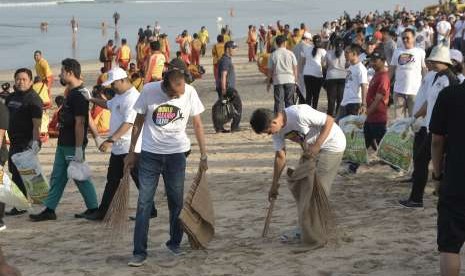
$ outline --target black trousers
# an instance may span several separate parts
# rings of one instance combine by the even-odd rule
[[[295,91],[296,85],[293,83],[286,83],[288,84],[284,84],[274,85],[274,113],[282,112],[284,109],[295,104],[294,100],[295,98]]]
[[[336,116],[339,110],[340,105],[343,98],[343,94],[345,85],[345,79],[328,79],[330,80],[326,80],[326,84],[327,98],[328,103],[327,114],[334,117]]]
[[[322,78],[312,76],[308,75],[304,75],[304,79],[306,90],[306,104],[310,105],[312,108],[317,109],[318,105],[319,97],[321,88],[323,84],[324,79]]]
[[[432,135],[427,133],[425,128],[420,131],[425,131],[425,135],[423,141],[418,141],[419,143],[418,147],[414,156],[414,170],[412,174],[412,178],[413,182],[412,189],[409,200],[416,202],[423,202],[423,198],[424,192],[428,179],[428,171],[429,164],[431,160],[431,145]],[[421,137],[418,138],[421,139]]]
[[[116,155],[112,153],[110,157],[109,167],[107,173],[107,181],[102,198],[99,208],[99,215],[102,219],[106,214],[117,190],[119,186],[121,180],[124,174],[124,160],[127,154]],[[136,187],[139,188],[138,169],[138,165],[136,161],[136,164],[130,173],[132,178],[135,183]],[[154,203],[153,202],[152,213],[156,212]]]

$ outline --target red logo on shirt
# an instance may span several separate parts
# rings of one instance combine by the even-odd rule
[[[164,104],[166,105],[161,105],[156,108],[153,113],[152,118],[156,126],[164,126],[175,121],[179,120],[184,118],[182,113],[181,112],[180,108],[177,107],[172,105]]]
[[[404,53],[402,54],[400,54],[398,58],[398,64],[401,65],[405,65],[409,63],[414,63],[415,61],[415,59],[413,55],[412,54]]]

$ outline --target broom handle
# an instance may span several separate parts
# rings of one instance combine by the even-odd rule
[[[263,238],[266,237],[267,233],[268,233],[269,227],[271,221],[273,209],[274,209],[275,199],[272,199],[270,202],[270,203],[267,214],[265,221],[264,230],[263,228],[262,236]]]

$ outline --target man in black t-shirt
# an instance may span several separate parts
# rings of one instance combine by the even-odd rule
[[[37,215],[30,215],[31,221],[56,220],[55,210],[61,198],[68,180],[67,173],[67,169],[70,161],[80,162],[84,162],[84,152],[87,144],[88,118],[90,93],[84,86],[81,78],[81,67],[78,61],[71,59],[64,59],[62,63],[60,78],[60,82],[67,87],[69,92],[59,113],[59,135],[53,168],[50,183],[50,190],[47,198],[44,203],[47,208]],[[77,218],[82,218],[86,215],[90,215],[97,211],[98,205],[95,188],[93,184],[89,179],[85,181],[75,181],[88,209],[83,213],[74,215]]]
[[[432,135],[432,148],[431,146],[433,165],[433,180],[437,181],[441,181],[439,192],[438,213],[437,225],[438,229],[437,241],[440,254],[440,265],[441,275],[458,276],[460,271],[460,251],[465,241],[465,130],[463,122],[463,118],[465,118],[465,84],[457,86],[451,86],[443,90],[439,95],[433,110],[432,116],[429,128]]]
[[[37,154],[40,149],[40,130],[43,111],[43,105],[42,101],[36,92],[32,88],[33,82],[31,69],[21,68],[16,71],[14,75],[15,80],[14,91],[6,99],[5,103],[8,108],[9,114],[9,122],[8,133],[10,141],[9,160],[8,165],[14,182],[27,198],[27,192],[25,186],[15,165],[12,161],[11,156],[17,153],[22,152],[30,148]],[[6,213],[6,215],[17,215],[25,213],[27,211],[14,208],[11,211]]]
[[[5,134],[8,128],[9,120],[9,113],[7,108],[4,103],[0,100],[0,177],[4,178],[3,177],[3,167],[5,163],[8,158],[8,152],[6,147]],[[5,204],[0,202],[0,231],[7,229],[3,221],[5,206]],[[1,179],[0,179],[1,182],[3,180]]]

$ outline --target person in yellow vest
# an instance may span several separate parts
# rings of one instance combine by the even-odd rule
[[[288,50],[293,51],[294,47],[300,42],[302,37],[300,35],[300,31],[298,28],[294,28],[293,30],[293,34],[289,36],[287,42],[286,46]]]
[[[46,84],[48,88],[49,98],[51,97],[51,91],[53,84],[53,74],[47,60],[43,59],[42,52],[38,50],[37,49],[34,53],[34,59],[36,62],[35,66],[36,74],[36,75],[40,77],[41,81]]]
[[[128,70],[128,66],[132,57],[130,48],[127,44],[127,41],[124,37],[121,41],[121,46],[118,50],[116,56],[116,62],[120,65],[118,66],[124,70]]]
[[[164,33],[159,36],[160,46],[160,51],[164,54],[165,58],[165,60],[169,60],[170,56],[170,46],[168,38],[168,35],[165,33]]]
[[[192,40],[191,45],[191,64],[196,65],[200,65],[200,59],[202,44],[197,33],[194,33],[193,36],[194,39]]]
[[[91,110],[90,112],[91,116],[91,118],[96,128],[99,135],[107,135],[109,131],[110,127],[110,120],[111,114],[110,110],[106,109],[103,108],[97,105],[94,105]],[[104,88],[104,89],[97,92],[98,95],[94,96],[100,97],[106,100],[112,99],[111,98],[110,94],[111,88]]]
[[[139,38],[138,42],[136,46],[136,50],[137,68],[140,70],[145,70],[144,65],[145,67],[146,56],[145,54],[146,42],[144,37],[139,37]]]
[[[151,51],[151,55],[146,66],[147,69],[145,73],[145,77],[144,84],[147,83],[151,82],[160,81],[162,80],[162,75],[163,73],[166,60],[164,55],[161,53],[160,48],[160,42],[158,41],[153,41],[150,43]]]
[[[206,49],[207,45],[210,41],[209,40],[209,35],[208,31],[205,26],[202,26],[200,32],[198,33],[199,37],[200,40],[202,44],[201,53],[202,57],[204,57],[206,53]]]
[[[47,142],[49,137],[48,134],[48,126],[50,119],[47,111],[51,106],[51,100],[49,94],[49,90],[47,84],[44,83],[38,75],[34,79],[32,89],[38,94],[41,99],[43,103],[43,111],[41,124],[40,131],[40,139],[42,143],[43,143]]]
[[[256,53],[257,41],[258,39],[257,34],[256,27],[252,25],[249,25],[248,30],[249,28],[247,41],[248,47],[248,56],[249,62],[255,62],[256,60]]]
[[[229,42],[227,41],[231,41],[231,37],[228,33],[227,29],[226,28],[222,28],[221,30],[221,34],[223,37],[224,43]]]
[[[213,46],[212,51],[212,57],[213,61],[214,73],[215,83],[216,83],[218,76],[218,61],[220,60],[224,53],[224,44],[225,44],[223,35],[218,35],[217,38],[217,43]]]
[[[190,64],[191,49],[191,45],[190,44],[192,40],[190,36],[188,34],[187,30],[184,30],[181,35],[180,35],[176,38],[176,42],[179,44],[181,53],[182,53],[182,58],[186,64]]]

